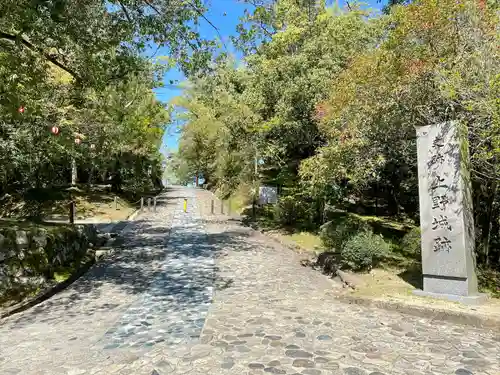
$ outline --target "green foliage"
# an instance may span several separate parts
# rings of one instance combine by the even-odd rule
[[[420,259],[421,255],[421,233],[420,228],[416,227],[412,229],[402,238],[400,246],[403,253],[408,255],[413,258]]]
[[[302,164],[301,176],[313,183],[345,185],[345,193],[362,200],[375,198],[387,214],[400,217],[406,214],[414,219],[418,217],[418,187],[414,126],[455,120],[467,127],[472,170],[471,175],[473,187],[479,256],[479,263],[498,262],[498,251],[493,250],[498,243],[499,223],[495,218],[500,214],[500,193],[497,182],[500,176],[498,146],[499,123],[497,82],[500,69],[498,43],[500,35],[498,31],[499,14],[494,5],[469,2],[420,0],[406,6],[393,6],[389,16],[381,18],[388,26],[377,47],[358,54],[332,83],[328,99],[317,106],[322,117],[321,132],[327,139],[326,144],[317,150],[317,154]]]
[[[370,226],[363,220],[353,215],[338,215],[335,219],[323,224],[320,231],[320,237],[325,248],[340,251],[348,240],[359,233],[371,230]]]
[[[345,65],[350,57],[373,43],[377,28],[376,23],[365,22],[366,13],[359,11],[335,14],[325,9],[312,7],[312,2],[303,2],[299,6],[295,1],[279,1],[275,7],[264,5],[257,8],[254,15],[248,15],[251,26],[247,33],[242,31],[240,42],[247,43],[250,36],[254,43],[264,24],[272,24],[273,35],[267,43],[258,48],[258,52],[247,57],[246,68],[237,67],[230,61],[224,61],[219,64],[212,75],[202,79],[192,80],[192,85],[185,95],[175,103],[187,111],[186,118],[189,122],[183,127],[180,155],[188,164],[193,175],[202,175],[225,192],[235,190],[240,183],[251,183],[258,180],[279,185],[290,185],[296,182],[300,161],[312,155],[323,140],[318,131],[315,115],[315,103],[326,95],[329,79]],[[328,40],[334,40],[338,48],[333,48],[328,44]],[[255,158],[261,161],[255,174]]]
[[[169,109],[155,98],[152,89],[160,85],[165,68],[172,67],[171,61],[177,61],[187,75],[207,70],[214,42],[201,39],[195,24],[206,9],[199,0],[172,3],[164,0],[151,0],[143,2],[124,0],[105,2],[92,0],[78,1],[19,1],[6,0],[0,3],[0,194],[66,184],[76,182],[111,183],[115,190],[144,190],[161,185],[162,165],[158,149],[169,117]],[[152,43],[166,47],[170,54],[165,65],[151,61],[145,53],[153,47]],[[56,137],[50,131],[54,125],[60,129]],[[75,138],[81,139],[81,145],[75,144]],[[17,112],[20,107],[25,107],[24,113]]]
[[[371,231],[362,231],[350,237],[343,245],[341,251],[340,262],[341,268],[346,268],[355,271],[368,271],[375,267],[380,260],[389,253],[390,249],[389,245],[384,240],[381,236],[373,234]]]
[[[492,297],[500,298],[500,272],[499,270],[480,268],[478,271],[478,280],[481,292],[485,292],[490,293]]]
[[[298,197],[294,196],[286,196],[280,198],[278,203],[275,207],[274,217],[277,223],[281,225],[289,227],[294,226],[298,227],[302,224],[308,223],[309,219],[309,208],[306,202],[302,201]]]

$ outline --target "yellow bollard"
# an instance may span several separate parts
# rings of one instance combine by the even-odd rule
[[[183,207],[184,212],[187,212],[187,200],[185,197]]]

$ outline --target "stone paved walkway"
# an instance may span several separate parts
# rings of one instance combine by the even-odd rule
[[[339,286],[316,272],[300,266],[298,255],[223,217],[210,215],[210,192],[176,187],[160,198],[157,213],[145,213],[124,229],[125,242],[122,250],[98,265],[64,292],[25,312],[0,322],[0,374],[82,374],[176,374],[243,374],[360,375],[401,374],[477,374],[500,375],[500,333],[407,316],[398,313],[338,303],[332,295]],[[185,196],[189,201],[187,214],[181,210]]]

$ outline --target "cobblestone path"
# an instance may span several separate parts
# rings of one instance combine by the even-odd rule
[[[339,303],[332,297],[338,285],[316,272],[300,266],[298,255],[220,215],[210,216],[210,194],[205,191],[176,187],[158,199],[159,205],[156,213],[146,213],[124,227],[124,247],[105,261],[101,262],[68,289],[38,306],[0,322],[0,374],[88,375],[93,374],[191,374],[195,375],[218,374],[362,375],[401,374],[500,375],[500,333],[408,316],[399,313]],[[188,213],[183,212],[183,198],[188,198]]]

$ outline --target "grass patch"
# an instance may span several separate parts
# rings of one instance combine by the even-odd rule
[[[404,269],[389,267],[380,267],[382,268],[377,268],[368,273],[357,274],[357,277],[363,282],[352,293],[353,295],[371,297],[389,297],[399,295],[404,296],[411,295],[412,291],[415,287],[410,280],[414,280],[418,282],[419,275]]]
[[[59,270],[55,272],[54,273],[54,280],[59,283],[65,281],[71,277],[75,270],[65,269],[61,270]]]
[[[496,319],[500,319],[500,299],[495,298],[489,299],[486,303],[476,306],[470,306],[451,301],[413,295],[413,289],[421,289],[422,277],[421,270],[417,268],[415,269],[404,270],[399,268],[376,268],[371,273],[361,274],[356,274],[361,284],[353,291],[348,291],[349,295],[378,300],[382,300],[403,303],[404,305],[428,308],[433,308],[442,310],[465,311],[482,316]]]
[[[318,234],[307,232],[301,231],[303,232],[298,232],[286,235],[285,236],[307,250],[322,250],[323,248],[322,242]]]

